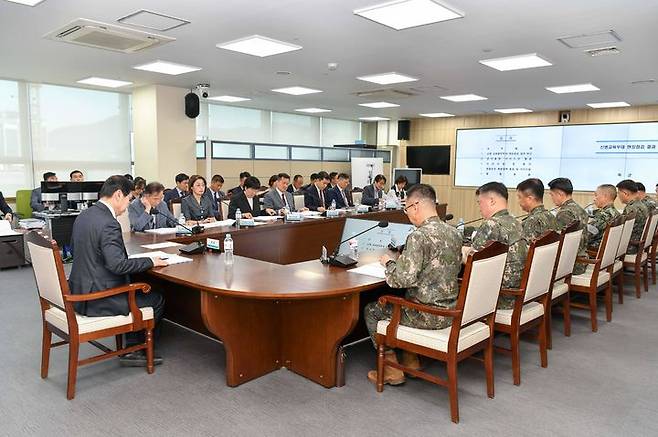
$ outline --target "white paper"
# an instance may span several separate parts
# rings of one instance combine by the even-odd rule
[[[6,220],[0,219],[0,236],[18,235],[19,233],[12,230],[10,221]]]
[[[271,222],[275,221],[279,219],[283,219],[283,217],[281,216],[258,216],[254,218],[255,221],[264,222]]]
[[[228,220],[219,221],[208,223],[201,225],[205,228],[211,228],[225,226],[231,226],[235,223],[235,219],[226,219]]]
[[[160,251],[155,251],[151,252],[148,252],[130,255],[129,257],[130,259],[141,258],[160,258],[165,259],[168,265],[171,265],[194,261],[190,258],[185,257],[175,254],[170,254]]]
[[[149,233],[159,235],[175,234],[178,230],[175,228],[156,228],[158,229],[153,229],[145,230],[146,233]]]
[[[304,220],[309,219],[322,219],[326,218],[320,215],[309,215],[307,216],[303,216],[303,218]]]
[[[385,267],[378,262],[367,264],[347,271],[350,272],[385,279]]]
[[[182,246],[182,244],[174,242],[164,242],[160,243],[150,244],[140,246],[146,249],[152,250],[165,248],[172,247]]]
[[[314,216],[321,216],[322,213],[317,211],[312,211],[308,210],[310,211],[304,211],[300,212],[301,215],[305,217]]]

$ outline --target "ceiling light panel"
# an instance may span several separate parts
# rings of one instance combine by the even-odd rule
[[[442,96],[439,98],[446,100],[448,100],[454,102],[463,102],[476,101],[487,100],[487,98],[485,97],[474,94],[466,94],[462,95]]]
[[[240,97],[236,96],[225,95],[221,96],[218,96],[208,97],[207,100],[217,101],[224,102],[233,103],[247,101],[252,100],[249,98]]]
[[[389,118],[381,117],[360,117],[359,119],[363,121],[387,121],[391,120]]]
[[[77,83],[87,85],[105,87],[113,88],[117,88],[125,86],[132,85],[132,82],[110,79],[103,78],[97,77],[90,77],[88,78],[79,80]]]
[[[134,69],[159,73],[171,75],[178,75],[195,71],[201,70],[201,68],[197,67],[174,63],[166,61],[162,61],[158,60],[150,63],[140,65],[133,67]]]
[[[440,112],[438,113],[420,113],[419,115],[423,117],[434,118],[439,118],[454,117],[454,115],[452,114]]]
[[[386,102],[374,102],[370,103],[363,103],[358,105],[361,106],[378,109],[386,108],[399,107],[400,105],[392,103]]]
[[[274,89],[271,90],[274,92],[281,93],[298,96],[299,95],[303,95],[317,93],[321,93],[321,90],[314,89],[298,86],[289,87]]]
[[[594,91],[598,91],[600,89],[594,85],[590,83],[585,84],[581,84],[561,86],[547,87],[546,86],[546,90],[559,94],[573,93]]]
[[[35,6],[45,0],[6,0],[8,1],[19,4],[29,6]]]
[[[352,11],[357,15],[394,29],[399,30],[455,19],[461,18],[465,15],[453,8],[432,0],[397,0],[369,7],[359,9]]]
[[[409,82],[416,81],[419,79],[399,73],[393,72],[385,73],[357,77],[357,79],[364,81],[385,85]]]
[[[302,46],[289,43],[258,35],[254,35],[224,43],[220,43],[215,46],[218,48],[259,57],[265,57],[298,50],[302,49]]]
[[[619,102],[612,102],[590,103],[586,105],[590,107],[596,109],[608,108],[627,107],[631,106],[629,103],[621,101],[617,101]]]
[[[527,54],[514,56],[490,59],[478,61],[484,65],[499,71],[508,71],[549,66],[553,64],[535,53],[530,54]]]
[[[532,110],[525,108],[507,108],[505,109],[494,109],[494,111],[505,114],[524,113],[528,113],[533,112]]]
[[[160,31],[167,31],[190,23],[190,21],[160,13],[144,9],[141,9],[118,19],[117,21],[124,24]]]
[[[316,108],[302,108],[298,109],[296,109],[294,110],[298,112],[311,113],[322,113],[331,112],[331,110],[330,109]]]

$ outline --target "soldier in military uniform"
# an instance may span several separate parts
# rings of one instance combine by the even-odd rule
[[[408,191],[406,205],[404,210],[410,221],[417,228],[407,237],[405,248],[396,261],[385,254],[380,259],[380,263],[386,267],[386,281],[389,286],[395,288],[406,288],[405,299],[419,303],[444,308],[454,308],[458,295],[458,284],[457,280],[460,269],[460,260],[461,237],[456,229],[439,219],[436,210],[436,194],[431,186],[424,184],[416,184]],[[451,325],[453,319],[421,312],[403,307],[401,311],[401,325],[424,329],[442,329]],[[364,319],[374,345],[378,321],[390,320],[392,313],[392,305],[381,306],[376,302],[367,304],[364,310]],[[385,370],[384,383],[394,385],[404,383],[404,373],[398,369],[386,366]],[[417,355],[404,352],[401,362],[408,367],[420,369]],[[397,358],[394,350],[385,351],[387,360],[397,362]],[[375,369],[368,373],[368,379],[376,383],[377,373]]]
[[[471,250],[480,250],[484,248],[488,241],[497,241],[509,246],[502,282],[502,287],[509,288],[519,288],[521,279],[528,252],[528,242],[522,237],[523,229],[520,222],[507,211],[508,197],[508,192],[504,184],[497,182],[490,182],[479,187],[476,191],[480,211],[484,219],[472,240],[471,247],[466,247],[462,250],[464,262]],[[498,308],[511,309],[514,304],[514,297],[500,296],[498,300]]]
[[[624,214],[635,213],[635,223],[631,235],[631,241],[639,241],[642,237],[645,224],[649,216],[649,212],[646,206],[641,201],[637,199],[637,183],[629,179],[623,180],[617,184],[618,194],[621,202],[625,204]],[[636,254],[638,250],[638,246],[634,244],[629,244],[627,251],[628,254]]]
[[[588,248],[592,250],[598,250],[605,230],[609,223],[621,215],[614,206],[614,201],[617,196],[617,191],[614,185],[608,184],[604,184],[597,187],[594,196],[594,203],[597,208],[594,213],[587,226],[586,231],[588,234]]]
[[[656,212],[657,208],[656,202],[654,200],[647,196],[645,187],[643,183],[637,182],[638,191],[637,196],[638,200],[639,200],[647,207],[649,215],[650,216]]]
[[[546,210],[543,204],[544,188],[543,182],[539,179],[535,178],[531,178],[521,182],[517,186],[517,199],[521,208],[528,214],[522,222],[522,227],[523,231],[522,236],[528,243],[538,238],[547,231],[557,230],[557,222],[555,217],[551,212]]]
[[[549,182],[550,194],[552,200],[555,206],[559,207],[556,217],[558,227],[557,232],[561,231],[574,221],[578,221],[579,225],[578,229],[586,229],[589,220],[589,216],[585,210],[572,199],[573,186],[570,180],[566,178],[556,178]],[[578,255],[580,257],[587,258],[588,233],[584,231],[581,238]],[[573,271],[574,275],[583,274],[586,270],[588,264],[576,262]]]

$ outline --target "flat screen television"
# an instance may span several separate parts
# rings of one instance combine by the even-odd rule
[[[422,168],[424,174],[441,175],[446,175],[450,174],[450,145],[438,145],[436,146],[410,146],[406,148],[406,162],[409,167],[418,168]]]
[[[407,181],[406,189],[408,189],[412,186],[416,184],[421,183],[422,173],[422,169],[418,168],[393,168],[393,179],[389,185],[392,185],[396,179],[400,176],[406,176],[408,183]]]

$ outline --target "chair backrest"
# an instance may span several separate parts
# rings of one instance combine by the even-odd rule
[[[180,198],[176,198],[169,200],[169,201],[167,205],[170,211],[174,216],[174,217],[178,218],[181,212],[181,203],[182,199]]]
[[[229,207],[229,202],[225,200],[224,200],[220,202],[221,208],[222,218],[223,220],[227,220],[228,219]]]
[[[623,230],[623,219],[620,217],[608,225],[602,240],[597,257],[601,259],[600,269],[603,270],[607,268],[613,264],[617,256],[617,250],[620,244]]]
[[[564,235],[558,264],[555,275],[555,280],[561,280],[572,273],[576,260],[583,231],[583,229],[578,229],[579,222],[575,222],[571,225],[570,225],[563,231]]]
[[[550,231],[533,241],[529,247],[528,256],[531,260],[527,280],[521,282],[525,284],[525,289],[524,302],[530,301],[548,293],[551,287],[555,266],[558,260],[560,245],[561,235],[553,231]]]
[[[131,225],[130,223],[128,211],[126,210],[125,212],[118,216],[117,215],[117,220],[119,223],[121,227],[122,232],[130,232],[131,230]]]
[[[622,234],[618,248],[616,254],[616,258],[622,257],[626,254],[630,241],[635,221],[635,213],[626,216],[623,226]]]
[[[656,226],[658,223],[658,214],[652,214],[647,220],[645,227],[646,227],[645,232],[646,232],[644,240],[644,250],[650,247],[653,241],[656,230]]]
[[[56,243],[49,241],[34,231],[26,235],[27,244],[30,255],[38,291],[41,298],[64,311],[64,305],[63,294],[68,292],[68,286],[63,272],[63,268],[58,268],[58,259],[61,266],[61,258]]]
[[[32,217],[32,209],[30,205],[31,195],[32,190],[17,190],[16,193],[16,213],[19,217],[24,219]]]
[[[297,194],[293,195],[294,202],[294,206],[296,210],[299,210],[305,207],[304,199],[304,195],[302,194]]]
[[[498,242],[492,242],[479,251],[469,255],[465,265],[462,285],[456,308],[463,308],[461,326],[465,325],[495,312],[503,276],[508,250],[508,246]]]
[[[360,205],[362,200],[363,192],[361,191],[354,191],[353,189],[352,194],[353,205]]]

